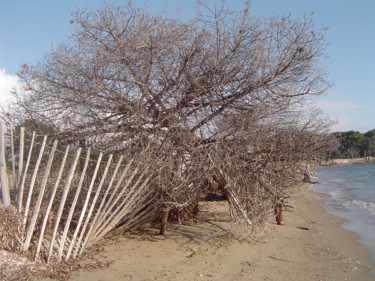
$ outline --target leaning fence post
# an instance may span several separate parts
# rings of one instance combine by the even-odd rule
[[[12,170],[12,175],[13,185],[12,187],[15,194],[17,182],[15,171],[15,160],[14,145],[14,141],[13,130],[11,127],[10,131],[11,141],[11,152]]]
[[[111,163],[113,155],[111,154],[109,157],[106,167],[102,176],[102,178],[96,191],[95,190],[95,195],[92,201],[90,209],[86,217],[86,220],[81,231],[81,236],[79,240],[77,241],[82,241],[84,233],[86,232],[86,228],[89,226],[89,222],[93,213],[94,209],[95,206],[105,180]],[[91,220],[91,226],[87,232],[86,237],[81,244],[77,244],[78,249],[80,245],[81,247],[79,254],[80,256],[85,247],[86,242],[89,236],[91,227],[93,226]]]
[[[23,247],[23,251],[27,251],[29,248],[31,239],[34,232],[35,227],[42,203],[43,198],[47,183],[50,171],[54,157],[57,145],[57,140],[55,140],[51,151],[49,155],[49,157],[47,165],[45,169],[45,173],[42,182],[39,192],[38,198],[33,212],[32,218],[29,225],[27,232],[25,241]]]
[[[71,251],[72,250],[73,250],[74,243],[77,245],[75,250],[73,254],[73,258],[75,258],[79,248],[82,239],[82,235],[84,234],[85,229],[84,225],[82,225],[86,211],[95,181],[99,168],[102,159],[103,153],[100,153],[97,162],[87,193],[86,198],[83,205],[77,226],[72,238],[70,246],[68,250],[68,254],[66,255],[70,255]],[[79,236],[77,242],[76,239],[78,234],[80,230],[81,224],[82,226],[81,235]]]
[[[22,210],[22,206],[24,187],[25,183],[28,170],[28,169],[32,155],[33,147],[36,133],[34,132],[33,132],[31,140],[30,145],[28,156],[25,167],[24,171],[22,173],[18,186],[18,198],[17,196],[18,204],[18,211],[21,212]]]
[[[10,198],[9,185],[8,178],[6,170],[5,148],[5,126],[4,122],[0,119],[0,181],[2,189],[2,204],[6,207],[10,206]]]
[[[40,165],[43,155],[47,139],[47,136],[44,136],[42,145],[39,152],[38,158],[35,165],[34,170],[29,188],[28,195],[24,212],[24,225],[22,226],[26,227],[30,205],[31,203],[31,199],[33,195],[34,186],[35,184],[39,169]]]
[[[76,168],[82,148],[78,148],[75,154],[75,156],[72,164],[69,171],[65,185],[63,191],[60,201],[59,207],[57,212],[54,226],[51,238],[51,241],[47,258],[47,263],[48,263],[50,259],[52,254],[56,236],[57,236],[57,233],[61,218],[65,204],[70,187],[73,179]]]
[[[69,212],[68,217],[66,220],[65,227],[62,236],[59,250],[58,251],[58,260],[60,261],[63,253],[63,249],[65,245],[65,241],[69,230],[70,225],[75,209],[79,196],[80,195],[83,183],[86,176],[86,173],[90,158],[91,148],[89,147],[87,151],[86,159],[84,165],[81,175],[81,177],[75,192],[75,195],[72,203],[70,207],[70,211]],[[69,257],[67,256],[66,261]]]
[[[120,156],[120,157],[117,164],[115,169],[112,175],[112,177],[107,187],[104,195],[101,201],[100,205],[96,211],[96,214],[91,224],[91,226],[86,237],[91,237],[94,232],[96,231],[98,226],[100,226],[102,215],[106,209],[104,205],[107,202],[111,203],[110,202],[112,201],[107,199],[110,190],[112,190],[112,186],[116,178],[119,169],[121,165],[123,160],[123,156]],[[114,190],[112,195],[116,195],[113,193],[117,193]]]
[[[54,181],[54,185],[51,191],[51,193],[49,199],[47,208],[45,212],[43,220],[42,225],[40,229],[37,247],[36,249],[35,260],[37,260],[43,241],[44,234],[45,230],[52,207],[58,187],[62,178],[63,173],[66,161],[70,148],[70,146],[67,146],[62,160],[60,166],[60,168],[55,180]],[[52,244],[55,241],[51,241]]]
[[[24,151],[24,135],[25,131],[24,127],[21,127],[20,129],[19,142],[19,152],[18,167],[18,171],[17,180],[15,183],[16,188],[15,189],[17,206],[20,206],[20,200],[19,187],[20,189],[19,183],[20,183],[23,171]]]

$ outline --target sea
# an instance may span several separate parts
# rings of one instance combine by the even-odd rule
[[[359,164],[336,166],[314,168],[313,171],[316,176],[316,180],[320,183],[310,186],[314,192],[325,195],[325,199],[322,206],[330,213],[345,220],[343,228],[356,233],[359,238],[359,242],[371,251],[373,261],[375,264],[375,163],[368,163],[366,164]]]

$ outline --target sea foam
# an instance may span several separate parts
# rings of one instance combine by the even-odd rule
[[[343,191],[339,189],[335,189],[333,190],[328,193],[331,197],[340,198],[342,197],[344,193],[343,192]]]
[[[373,215],[375,215],[375,203],[371,202],[368,202],[360,200],[353,200],[352,203],[358,206],[363,209],[364,209],[368,211]]]

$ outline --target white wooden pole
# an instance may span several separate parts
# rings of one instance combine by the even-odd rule
[[[97,232],[98,229],[105,220],[105,218],[109,213],[111,209],[111,204],[115,198],[116,195],[118,195],[117,192],[129,170],[133,162],[133,158],[127,165],[117,182],[114,189],[112,191],[111,195],[107,201],[106,199],[106,203],[99,215],[94,230],[91,232],[93,233]]]
[[[4,122],[0,119],[0,181],[2,189],[2,204],[6,207],[10,206],[11,202],[10,197],[9,187],[9,183],[7,174],[6,169],[5,148],[5,126]]]
[[[76,190],[75,196],[73,200],[71,207],[70,205],[70,210],[68,216],[62,236],[60,247],[58,251],[58,260],[61,260],[61,255],[62,255],[65,242],[71,222],[75,209],[80,193],[82,188],[83,182],[86,176],[86,173],[90,158],[91,150],[91,148],[87,149],[86,158],[84,165],[81,175],[81,177]]]
[[[28,250],[30,243],[35,227],[35,226],[42,202],[49,175],[52,164],[54,157],[58,141],[56,140],[55,140],[51,151],[50,153],[42,182],[37,200],[36,206],[34,208],[33,215],[29,226],[28,229],[25,241],[23,246],[23,250],[24,252]]]
[[[110,220],[111,220],[114,215],[114,209],[117,205],[117,203],[121,200],[128,200],[126,199],[130,196],[129,192],[126,197],[124,199],[123,197],[126,192],[128,192],[128,188],[136,174],[138,173],[138,168],[136,168],[129,179],[127,179],[127,182],[117,195],[106,212],[103,216],[103,219],[101,225],[96,231],[96,233],[94,233],[94,236],[97,236],[97,233],[103,232],[101,231],[106,228],[106,223],[108,226]],[[138,180],[138,181],[143,177],[143,173]],[[121,184],[123,177],[120,182],[117,184]]]
[[[115,210],[111,212],[111,214],[106,221],[107,225],[99,231],[98,231],[93,239],[95,241],[97,241],[117,225],[129,209],[129,205],[133,203],[133,205],[135,200],[145,189],[146,191],[145,187],[151,178],[151,177],[144,179],[142,174],[135,184],[130,188],[126,197],[122,199],[122,200]],[[139,187],[139,183],[143,178],[143,182]]]
[[[22,210],[22,206],[23,196],[24,186],[28,170],[29,165],[31,158],[33,148],[35,137],[35,132],[33,132],[29,150],[28,156],[25,167],[24,171],[22,171],[22,176],[21,176],[18,188],[18,211],[21,212]]]
[[[42,145],[40,149],[38,157],[34,170],[31,181],[28,193],[28,197],[26,203],[24,215],[24,226],[26,226],[27,219],[30,206],[31,202],[31,199],[33,195],[33,191],[36,180],[40,165],[44,152],[45,147],[47,139],[47,136],[44,136]]]
[[[105,208],[103,208],[105,203],[109,201],[107,199],[109,192],[112,188],[113,183],[116,178],[119,168],[120,167],[123,160],[123,156],[120,156],[119,160],[113,173],[111,179],[101,200],[100,206],[99,206],[95,216],[92,222],[92,225],[89,230],[88,235],[89,236],[91,236],[96,230],[100,221],[100,220],[102,213],[104,213]]]
[[[13,189],[14,194],[16,189],[17,183],[17,182],[15,170],[15,162],[14,145],[14,139],[13,130],[11,127],[10,131],[11,141],[11,150],[12,168],[12,175],[13,185],[12,187]]]
[[[84,205],[82,209],[78,224],[74,233],[68,252],[68,254],[70,254],[74,245],[75,241],[76,238],[80,230],[80,228],[83,222],[86,211],[92,191],[101,162],[103,154],[102,152],[101,152],[97,161],[97,165],[96,165],[92,179],[88,190],[87,193]],[[76,243],[76,248],[74,251],[73,258],[75,258],[75,254],[78,250],[82,238],[83,232],[81,232],[81,234],[78,239]]]
[[[79,253],[79,255],[81,254],[85,246],[84,246],[90,234],[91,228],[92,230],[93,225],[91,225],[91,226],[87,232],[85,237],[86,228],[87,228],[93,212],[96,205],[97,200],[99,196],[103,185],[107,175],[110,165],[111,164],[113,155],[111,154],[109,157],[106,167],[101,180],[97,189],[95,193],[95,195],[92,201],[90,209],[86,217],[86,219],[81,232],[81,236],[78,240],[78,242],[80,242],[77,246],[77,248],[81,247],[81,249]],[[81,243],[82,239],[84,241]]]
[[[70,148],[70,146],[67,146],[62,160],[58,174],[56,178],[54,186],[50,195],[50,196],[47,208],[45,212],[41,228],[39,235],[37,247],[36,251],[35,260],[39,259],[38,258],[41,247],[43,241],[45,229],[47,224],[50,212],[53,204],[57,189],[61,180],[66,161]],[[50,242],[53,243],[53,241]]]
[[[19,201],[19,189],[20,187],[19,183],[20,183],[23,171],[24,153],[24,131],[25,131],[24,127],[21,127],[20,130],[20,135],[19,140],[20,144],[19,149],[18,170],[18,172],[16,186],[17,190],[16,191],[16,195],[17,199],[16,201],[18,206],[20,205]]]
[[[56,237],[61,218],[64,208],[67,197],[74,175],[75,170],[81,153],[82,148],[78,148],[75,155],[72,166],[71,166],[63,192],[59,206],[56,216],[56,218],[52,235],[51,240],[49,251],[47,259],[47,262],[49,262],[51,256],[53,251],[54,241]]]

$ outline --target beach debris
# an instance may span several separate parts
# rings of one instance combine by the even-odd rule
[[[274,209],[274,210],[276,217],[276,221],[277,225],[285,225],[284,220],[283,222],[282,211],[282,204],[280,203],[276,203]]]
[[[295,207],[287,204],[288,202],[285,200],[291,197],[287,196],[283,196],[285,197],[278,197],[275,204],[274,205],[274,213],[276,220],[277,225],[285,225],[282,214],[283,211],[292,212],[294,211]]]
[[[190,258],[197,254],[197,252],[195,250],[188,246],[187,249],[188,249],[187,252],[186,257],[189,258]]]
[[[285,225],[285,222],[284,224],[282,213],[284,205],[284,199],[279,199],[275,204],[274,208],[274,212],[276,220],[277,225]]]
[[[269,256],[269,258],[279,261],[288,262],[294,262],[292,261],[283,259],[277,258],[273,256]]]
[[[309,228],[305,227],[297,226],[297,228],[304,230],[309,230]]]

